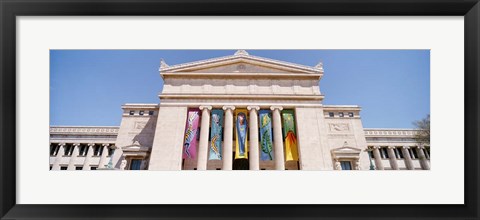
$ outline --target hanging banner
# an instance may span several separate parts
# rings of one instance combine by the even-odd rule
[[[295,124],[294,118],[294,114],[293,110],[283,110],[282,112],[283,132],[285,148],[285,153],[286,161],[298,161],[298,153],[297,144]]]
[[[184,139],[183,158],[184,159],[196,159],[198,138],[199,133],[198,130],[199,125],[200,111],[197,109],[188,109],[187,116]]]
[[[272,132],[272,115],[270,110],[260,110],[259,112],[260,124],[260,149],[261,153],[260,157],[262,161],[269,160],[273,160],[273,153]]]
[[[236,123],[235,124],[236,144],[235,159],[247,159],[248,157],[247,153],[248,149],[247,144],[247,134],[248,136],[247,129],[247,110],[245,109],[236,109],[235,112]]]
[[[221,160],[222,150],[222,135],[223,129],[222,130],[223,121],[223,110],[219,109],[215,109],[211,111],[211,120],[210,141],[211,139],[209,154],[209,160]]]

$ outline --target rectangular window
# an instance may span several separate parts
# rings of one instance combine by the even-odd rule
[[[415,147],[414,147],[410,148],[410,149],[412,153],[411,152],[412,158],[413,159],[418,159],[418,154],[416,149],[418,148]]]
[[[67,167],[66,166],[62,166],[61,165],[60,170],[67,170]]]
[[[97,167],[93,167],[92,165],[91,170],[97,170]]]
[[[134,115],[134,112],[136,111],[131,111],[130,110],[129,115]]]
[[[339,117],[344,117],[344,113],[343,112],[339,112]]]
[[[114,154],[115,150],[113,147],[112,148],[108,148],[108,156],[112,156]]]
[[[88,150],[88,147],[85,145],[81,145],[79,152],[79,156],[85,156]]]
[[[426,158],[429,159],[430,159],[430,156],[427,150],[428,149],[423,148],[422,150],[424,153]]]
[[[100,146],[94,146],[94,156],[99,156],[100,154],[99,155],[100,151]]]
[[[59,147],[55,145],[51,145],[50,148],[50,156],[56,156],[57,147]]]
[[[372,151],[368,151],[368,155],[369,153],[370,158],[374,159],[374,155]]]
[[[139,111],[139,115],[144,115],[144,111]]]
[[[329,117],[334,117],[334,112],[329,112],[328,115],[329,113]]]
[[[350,161],[340,161],[342,170],[352,170],[352,169]]]
[[[384,147],[382,148],[381,149],[381,155],[383,159],[388,159],[389,158],[387,150],[388,149]]]
[[[221,168],[216,168],[216,170],[221,170]]]
[[[149,114],[150,115],[154,115],[154,111],[149,111],[148,115]]]
[[[64,149],[65,149],[64,154],[64,156],[71,156],[71,155],[73,151],[73,146],[71,145],[66,145]]]
[[[402,148],[395,148],[396,155],[398,155],[397,158],[399,159],[403,159],[404,158],[403,153],[401,149]]]
[[[82,170],[84,168],[80,166],[78,166],[74,169],[78,170]]]
[[[353,112],[349,112],[348,115],[350,117],[354,117],[354,113]]]

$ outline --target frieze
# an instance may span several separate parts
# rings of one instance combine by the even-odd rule
[[[118,127],[52,127],[50,128],[50,132],[51,134],[58,133],[90,133],[107,134],[117,134],[119,129]]]

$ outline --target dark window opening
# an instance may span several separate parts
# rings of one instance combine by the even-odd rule
[[[82,170],[82,167],[76,167],[76,170]]]
[[[350,161],[340,161],[341,166],[342,170],[352,170],[352,169]]]
[[[97,170],[97,167],[91,167],[91,170]]]
[[[339,117],[344,117],[344,113],[343,112],[339,112]]]
[[[353,112],[349,112],[348,115],[350,117],[354,117],[354,113]]]
[[[329,117],[334,117],[334,113],[332,112],[327,113],[329,114]]]
[[[129,115],[134,115],[134,112],[136,111],[131,111],[130,110]]]
[[[144,111],[139,111],[139,115],[144,115]]]
[[[148,111],[150,112],[147,114],[152,115],[154,114],[154,111]]]
[[[67,167],[66,166],[62,166],[61,168],[60,166],[60,170],[67,170]]]

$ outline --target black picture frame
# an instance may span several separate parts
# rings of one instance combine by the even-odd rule
[[[201,0],[145,0],[141,1],[129,0],[74,0],[70,1],[48,0],[0,0],[1,43],[0,136],[0,219],[161,219],[222,218],[239,219],[295,219],[299,218],[346,219],[358,218],[369,219],[373,218],[382,219],[479,219],[479,166],[478,135],[479,76],[480,6],[477,0],[299,0]],[[279,15],[283,16],[302,15],[312,15],[316,16],[329,15],[349,16],[356,15],[381,15],[464,16],[465,56],[465,175],[465,205],[283,205],[107,205],[24,205],[16,204],[16,80],[16,16],[48,16],[68,15],[91,16],[95,15],[108,16],[120,16],[203,15],[229,16],[234,15]],[[453,77],[462,73],[451,73]]]

